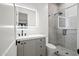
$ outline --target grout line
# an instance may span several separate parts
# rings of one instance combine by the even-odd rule
[[[6,56],[6,55],[12,46],[15,42],[15,39],[4,52],[2,55],[2,56]]]

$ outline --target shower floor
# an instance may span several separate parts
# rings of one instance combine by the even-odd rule
[[[57,46],[56,52],[54,54],[57,56],[77,56],[76,52],[65,48],[60,46]]]

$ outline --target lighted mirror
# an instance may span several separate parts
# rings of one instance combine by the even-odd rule
[[[17,17],[17,26],[25,26],[29,27],[33,26],[31,27],[36,26],[37,20],[37,14],[36,16],[37,12],[36,9],[32,9],[26,6],[20,6],[22,5],[15,4]]]

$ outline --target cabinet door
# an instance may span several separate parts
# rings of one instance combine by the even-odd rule
[[[40,38],[40,51],[42,56],[45,56],[46,54],[46,43],[45,38]]]
[[[23,41],[21,41],[17,43],[17,56],[23,56]]]
[[[23,52],[24,56],[35,56],[35,45],[34,40],[25,40],[24,43],[23,50],[24,54]]]
[[[36,38],[38,39],[35,39],[34,43],[35,41],[35,48],[36,56],[45,56],[46,54],[46,45],[45,47],[46,43],[45,45],[45,39],[41,38]]]
[[[40,43],[41,45],[40,39],[34,39],[35,45],[35,52],[36,56],[38,56],[42,55],[41,52],[41,47]]]

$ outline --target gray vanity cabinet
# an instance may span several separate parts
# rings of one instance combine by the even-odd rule
[[[17,52],[20,53],[20,54],[18,54],[18,57],[19,55],[23,55],[23,56],[45,56],[46,55],[46,42],[45,42],[45,38],[33,38],[28,40],[23,40],[23,45],[21,46],[19,45],[19,48],[16,49],[18,50]],[[21,50],[21,51],[20,51]],[[22,54],[21,54],[22,53]]]

